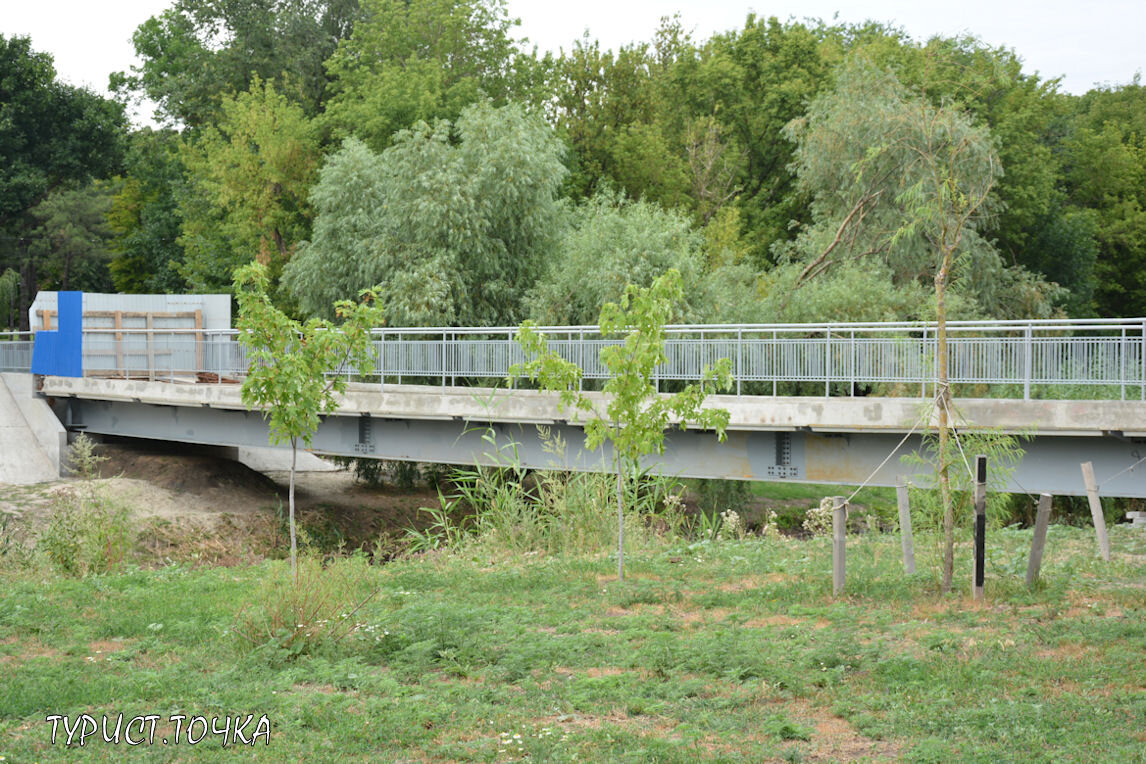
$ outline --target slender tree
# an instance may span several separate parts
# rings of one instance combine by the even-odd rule
[[[362,290],[358,302],[340,301],[335,307],[339,325],[320,319],[312,319],[303,324],[290,318],[272,304],[268,294],[270,281],[266,265],[252,263],[237,270],[234,277],[234,285],[239,307],[239,341],[247,350],[250,364],[242,388],[242,400],[248,408],[261,407],[268,422],[272,444],[289,441],[292,453],[288,493],[292,575],[297,586],[297,551],[295,509],[295,472],[299,440],[309,447],[320,422],[320,415],[338,409],[337,395],[346,391],[348,383],[344,370],[374,366],[370,329],[382,323],[382,312],[375,300],[376,289]]]
[[[797,252],[804,258],[798,262],[795,289],[832,270],[866,259],[879,259],[893,278],[929,279],[934,286],[937,339],[938,479],[944,510],[943,591],[949,591],[953,572],[954,520],[950,486],[949,420],[952,409],[947,360],[948,298],[957,263],[965,260],[998,265],[998,254],[976,232],[1001,169],[988,129],[973,125],[967,115],[955,108],[934,106],[923,98],[911,96],[893,76],[855,59],[840,71],[836,88],[815,100],[806,118],[789,126],[786,133],[798,142],[796,158],[800,181],[816,194],[813,209],[816,222],[797,239]]]
[[[623,343],[603,347],[599,358],[611,374],[603,389],[607,397],[604,411],[598,411],[595,401],[578,391],[582,370],[548,348],[545,338],[530,321],[522,324],[517,337],[529,360],[510,369],[511,379],[521,376],[540,382],[543,389],[560,393],[562,405],[593,415],[585,422],[586,446],[593,451],[609,440],[614,449],[618,527],[618,578],[624,580],[624,475],[637,467],[642,456],[663,453],[665,431],[673,422],[685,430],[690,423],[714,431],[723,442],[730,412],[719,408],[702,408],[709,389],[728,389],[731,385],[731,362],[725,358],[703,371],[701,384],[691,385],[674,395],[659,395],[654,379],[656,368],[665,361],[665,327],[683,296],[681,274],[671,268],[646,288],[629,285],[619,303],[607,303],[600,313],[600,332],[607,337],[624,337]]]

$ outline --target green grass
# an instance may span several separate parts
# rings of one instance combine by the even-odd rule
[[[751,491],[753,495],[773,501],[806,501],[809,506],[817,505],[823,497],[835,495],[849,496],[855,488],[854,486],[784,482],[752,482]],[[867,487],[858,492],[852,503],[875,507],[881,507],[894,510],[896,506],[895,488]]]
[[[920,574],[902,574],[897,536],[872,534],[849,541],[847,596],[832,599],[829,539],[673,544],[629,556],[629,581],[618,584],[611,559],[537,555],[519,558],[436,554],[365,569],[363,561],[339,563],[354,572],[330,583],[350,603],[378,591],[351,619],[362,625],[339,642],[319,641],[301,655],[270,643],[254,650],[234,634],[238,614],[270,582],[285,581],[281,560],[243,568],[172,567],[67,580],[40,573],[10,572],[0,575],[0,751],[7,762],[229,760],[251,756],[274,761],[706,761],[1146,761],[1146,534],[1123,525],[1110,529],[1116,559],[1107,564],[1096,558],[1092,533],[1052,526],[1040,586],[1031,593],[1022,585],[1030,531],[1003,531],[990,534],[986,604],[936,594],[937,546],[929,536],[915,539]],[[224,749],[210,736],[197,746],[50,745],[47,714],[269,715],[271,747]],[[969,545],[964,538],[958,550],[960,588],[969,578]]]

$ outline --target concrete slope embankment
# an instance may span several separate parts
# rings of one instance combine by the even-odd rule
[[[51,481],[59,478],[61,454],[65,449],[66,437],[64,429],[45,401],[35,398],[32,393],[30,374],[5,373],[0,375],[0,483],[25,484]]]

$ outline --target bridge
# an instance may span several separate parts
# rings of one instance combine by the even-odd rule
[[[722,357],[732,361],[735,390],[710,397],[707,405],[727,408],[731,415],[726,442],[695,429],[669,431],[665,454],[644,465],[676,476],[893,486],[898,477],[925,483],[928,469],[901,457],[928,451],[922,435],[935,429],[935,326],[924,323],[826,324],[682,325],[668,328],[667,361],[657,370],[657,387],[666,392],[698,379],[704,367]],[[1146,455],[1146,319],[950,322],[949,360],[959,444],[983,430],[1021,435],[1025,454],[1001,490],[1084,495],[1080,462],[1093,461],[1103,495],[1146,498],[1141,465]],[[372,368],[337,370],[352,381],[336,412],[324,418],[312,444],[315,453],[456,464],[495,463],[513,458],[528,468],[607,469],[609,448],[587,453],[578,421],[549,394],[505,385],[511,364],[524,360],[512,327],[376,329]],[[247,412],[238,392],[248,361],[235,331],[110,329],[76,331],[67,372],[36,375],[38,393],[66,430],[233,447],[266,446],[268,431],[261,412]],[[542,327],[553,350],[583,368],[587,395],[603,409],[601,349],[619,340],[601,337],[595,327]],[[11,335],[0,343],[0,370],[25,375],[32,369],[33,338]]]

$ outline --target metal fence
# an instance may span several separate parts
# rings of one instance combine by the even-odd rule
[[[0,332],[0,372],[26,372],[31,368],[32,345],[32,333],[10,332]]]
[[[919,323],[683,325],[667,328],[666,361],[657,370],[658,383],[697,381],[705,367],[724,357],[731,361],[737,393],[845,395],[868,392],[925,395],[936,374],[936,325]],[[948,364],[951,383],[975,387],[974,394],[1032,397],[1146,398],[1146,319],[1097,320],[950,322]],[[341,371],[378,382],[454,385],[487,383],[506,378],[511,365],[525,360],[512,327],[492,328],[391,328],[375,331],[375,361],[372,368]],[[235,331],[168,330],[87,330],[84,335],[84,370],[91,376],[219,382],[242,379],[249,363]],[[620,341],[602,337],[595,326],[542,327],[551,349],[583,369],[585,380],[604,380],[610,375],[600,359],[602,348]],[[0,369],[28,370],[32,358],[26,336],[5,342],[0,335]]]

